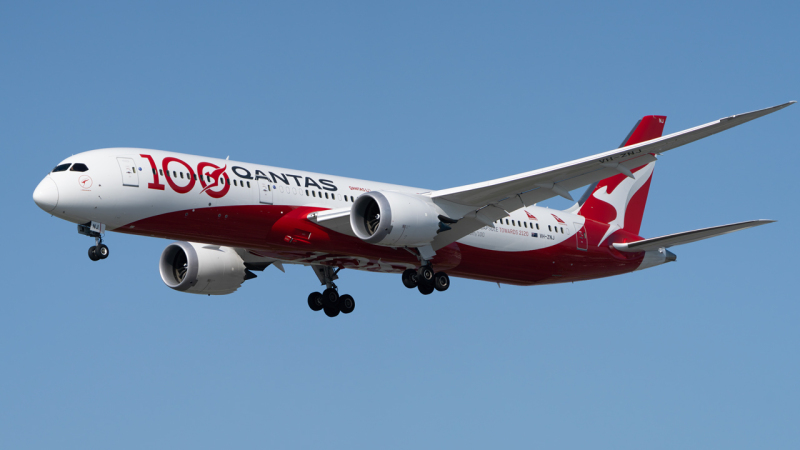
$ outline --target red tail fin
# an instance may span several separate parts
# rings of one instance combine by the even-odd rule
[[[622,147],[636,144],[661,137],[667,116],[645,116],[635,125],[621,146]]]
[[[612,225],[609,229],[609,233],[616,229],[622,229],[638,235],[640,229],[655,162],[645,165],[632,169],[635,179],[628,178],[623,174],[615,175],[605,179],[590,187],[581,199],[581,204],[578,214],[595,221]],[[666,116],[645,116],[636,125],[623,142],[622,147],[661,137],[666,119]]]

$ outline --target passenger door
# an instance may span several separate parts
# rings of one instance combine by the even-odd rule
[[[132,158],[117,157],[118,161],[121,170],[122,176],[122,182],[123,186],[127,186],[138,187],[139,185],[138,175],[135,163]]]
[[[574,223],[576,231],[576,235],[577,243],[576,241],[577,249],[579,250],[588,251],[588,240],[586,235],[586,231],[582,224],[578,223]]]
[[[260,203],[265,204],[273,204],[273,195],[271,183],[267,180],[258,180],[259,198]]]

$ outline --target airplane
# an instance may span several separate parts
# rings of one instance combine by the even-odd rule
[[[310,265],[324,290],[308,295],[308,307],[332,317],[353,312],[356,303],[351,295],[340,295],[336,282],[342,269],[401,274],[402,285],[426,295],[450,288],[450,276],[515,285],[535,285],[574,282],[629,273],[677,260],[668,248],[773,222],[769,220],[753,220],[644,239],[639,234],[656,158],[668,151],[790,106],[793,102],[728,117],[662,137],[666,116],[643,116],[618,148],[561,164],[493,180],[446,189],[432,190],[186,154],[138,148],[108,148],[79,153],[63,160],[38,184],[32,198],[47,213],[77,225],[79,233],[96,239],[87,254],[92,261],[107,259],[110,253],[104,239],[106,231],[177,240],[166,247],[158,260],[161,278],[168,287],[188,294],[228,295],[271,265],[284,272],[284,264]],[[571,208],[561,211],[536,205],[557,195],[573,201],[570,191],[588,186],[585,193]]]

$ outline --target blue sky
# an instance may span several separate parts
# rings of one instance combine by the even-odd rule
[[[342,271],[339,287],[356,298],[356,313],[332,320],[307,308],[305,297],[319,286],[309,268],[269,269],[228,297],[201,297],[170,291],[159,279],[156,262],[167,241],[109,234],[110,259],[95,264],[85,256],[91,240],[38,209],[30,197],[39,180],[61,159],[84,150],[134,145],[439,189],[509,175],[613,149],[642,115],[667,114],[666,133],[798,98],[799,65],[796,2],[568,2],[297,3],[159,2],[6,2],[0,5],[0,148],[6,161],[4,291],[0,307],[0,448],[489,448],[800,448],[800,387],[796,223],[799,106],[794,107],[663,155],[656,169],[641,233],[652,236],[756,218],[778,219],[778,223],[673,249],[678,262],[621,277],[558,286],[516,287],[457,279],[446,293],[424,297],[403,287],[398,276]],[[567,208],[566,201],[551,201],[550,207]]]

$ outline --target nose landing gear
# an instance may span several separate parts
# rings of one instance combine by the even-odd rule
[[[97,261],[102,259],[106,259],[110,254],[109,249],[103,242],[102,236],[105,230],[105,225],[95,222],[91,222],[84,224],[78,224],[78,233],[80,234],[95,238],[95,245],[89,248],[88,253],[89,258],[93,261]]]
[[[106,245],[102,244],[102,240],[99,240],[98,245],[90,247],[88,251],[88,255],[91,260],[96,261],[102,259],[106,259],[109,255],[109,250]]]

